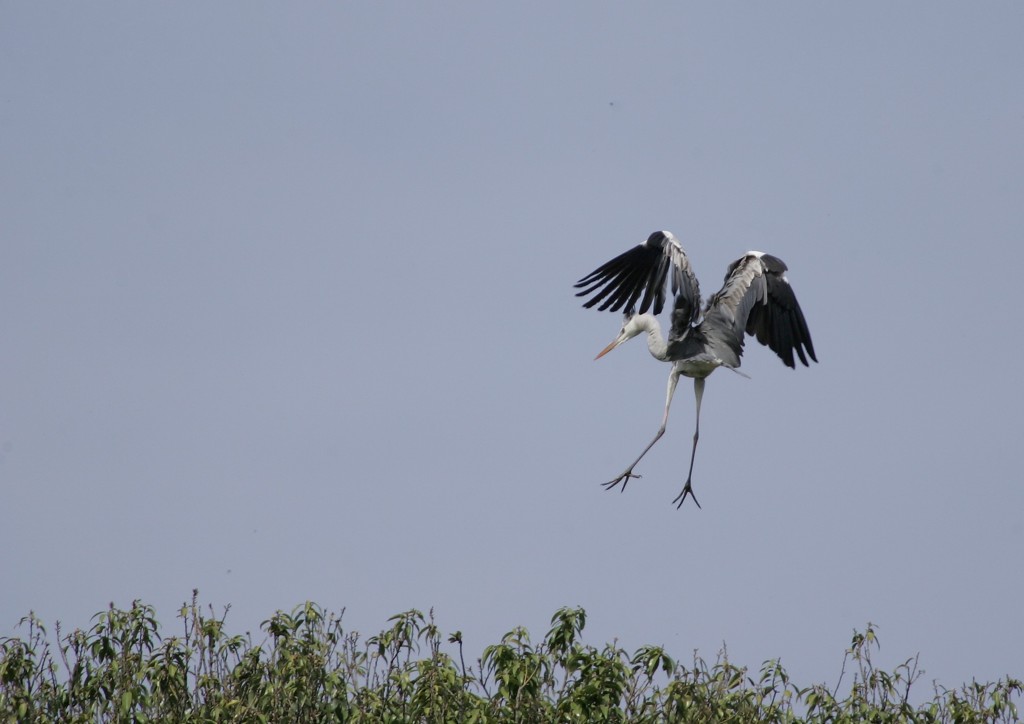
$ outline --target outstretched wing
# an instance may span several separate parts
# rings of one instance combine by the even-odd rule
[[[788,367],[795,368],[794,351],[804,365],[809,366],[807,357],[817,362],[810,333],[794,292],[785,275],[787,268],[784,262],[776,257],[759,252],[749,252],[729,266],[722,289],[709,300],[699,329],[706,341],[708,351],[732,366],[738,366],[743,347],[744,333],[755,336],[758,341],[773,350]]]
[[[664,307],[666,280],[671,278],[671,289],[676,298],[675,309],[689,315],[690,323],[694,322],[699,314],[700,300],[699,285],[683,249],[676,238],[668,231],[656,231],[643,243],[609,261],[576,283],[578,297],[593,295],[583,306],[589,309],[600,303],[599,310],[617,311],[624,308],[631,311],[639,304],[639,313],[644,313],[653,307],[653,312],[658,315]]]

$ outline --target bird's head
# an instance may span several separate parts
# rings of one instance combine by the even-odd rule
[[[647,331],[647,318],[651,315],[638,315],[633,308],[629,308],[623,316],[623,323],[620,332],[617,337],[596,356],[595,360],[600,358],[622,344],[643,332]]]

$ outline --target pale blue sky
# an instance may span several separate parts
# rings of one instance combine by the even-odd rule
[[[347,626],[372,635],[397,611],[434,608],[442,630],[460,629],[474,654],[520,624],[540,639],[558,606],[585,606],[591,643],[662,644],[683,660],[694,649],[712,659],[724,640],[740,665],[779,656],[799,683],[835,678],[852,629],[877,623],[887,667],[919,652],[926,677],[948,685],[1024,672],[1021,334],[1016,267],[1024,226],[1024,5],[1017,3],[307,3],[4,3],[0,8],[0,568],[0,634],[30,610],[73,628],[107,605],[145,599],[172,630],[176,608],[198,587],[203,601],[232,606],[229,627],[253,631],[274,611],[309,599],[346,612]],[[786,260],[822,363],[792,372],[761,346],[748,344],[743,368],[752,380],[721,372],[709,379],[693,483],[704,510],[670,506],[685,477],[692,431],[692,386],[681,386],[668,430],[624,495],[599,487],[632,460],[659,425],[667,371],[637,341],[594,363],[591,358],[617,334],[619,316],[581,309],[570,287],[581,275],[663,227],[681,238],[708,295],[740,252],[759,248]]]

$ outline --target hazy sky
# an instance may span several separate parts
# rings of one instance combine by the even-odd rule
[[[30,610],[72,629],[109,604],[152,603],[170,633],[177,608],[197,586],[204,602],[232,606],[228,627],[237,633],[308,599],[346,613],[347,626],[369,636],[406,608],[434,609],[442,631],[461,629],[473,655],[518,624],[540,639],[558,606],[585,606],[590,643],[662,644],[684,662],[694,649],[712,660],[724,640],[739,665],[779,656],[799,684],[835,678],[853,629],[877,624],[886,668],[920,652],[927,685],[1024,674],[1024,513],[1019,252],[1024,226],[1024,5],[1015,2],[711,3],[6,3],[0,18],[0,636]],[[781,256],[809,321],[820,365],[789,371],[766,348],[748,342],[742,376],[719,372],[708,380],[693,485],[704,510],[670,505],[685,478],[693,426],[692,384],[681,383],[668,430],[624,495],[602,491],[658,429],[668,371],[637,341],[592,362],[619,329],[619,315],[581,309],[571,283],[662,227],[678,235],[709,295],[734,257],[751,248]]]

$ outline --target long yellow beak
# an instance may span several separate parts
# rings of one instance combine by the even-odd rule
[[[595,361],[599,359],[611,351],[615,348],[622,342],[621,336],[614,340],[599,353],[594,359]]]

